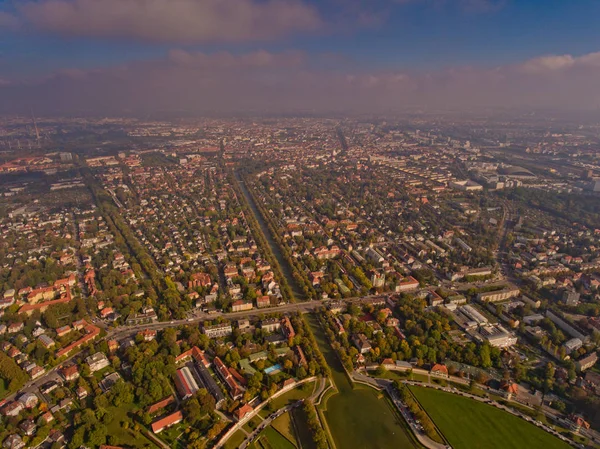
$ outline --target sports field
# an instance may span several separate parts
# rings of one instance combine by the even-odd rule
[[[410,386],[412,392],[454,449],[519,449],[523,448],[534,449],[570,449],[569,445],[532,424],[507,412],[469,398],[429,388]]]

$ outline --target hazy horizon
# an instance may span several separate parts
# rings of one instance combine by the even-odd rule
[[[418,109],[464,111],[483,108],[574,110],[594,111],[600,108],[600,32],[593,22],[600,12],[598,2],[487,0],[351,0],[229,0],[225,5],[215,0],[0,0],[0,113],[23,113],[33,109],[39,113],[141,114],[156,111],[178,111],[219,114],[240,112],[283,113],[392,113]]]

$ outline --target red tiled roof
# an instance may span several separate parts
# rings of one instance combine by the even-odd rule
[[[245,416],[253,411],[253,409],[250,405],[246,404],[234,411],[234,416],[238,421],[244,418]]]
[[[435,372],[442,373],[448,375],[448,368],[444,365],[440,364],[436,364],[431,368],[431,372]]]
[[[85,329],[86,335],[62,349],[56,353],[56,358],[59,358],[69,353],[73,350],[82,345],[95,338],[100,332],[100,328],[90,324],[86,324]]]
[[[183,415],[181,411],[178,411],[174,413],[153,423],[152,424],[152,429],[154,433],[158,433],[167,427],[171,426],[180,422],[183,420]]]
[[[147,413],[151,414],[155,413],[160,410],[175,402],[175,399],[173,395],[170,396],[156,403],[151,405],[147,408]]]
[[[233,368],[229,368],[229,370],[234,379],[238,381],[241,385],[245,386],[247,383],[246,379],[235,369]]]

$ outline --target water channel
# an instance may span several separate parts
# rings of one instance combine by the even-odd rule
[[[309,324],[319,346],[331,370],[331,377],[338,391],[326,401],[325,417],[336,444],[336,449],[385,449],[389,448],[400,449],[416,447],[405,428],[405,424],[391,406],[383,393],[378,392],[371,388],[353,383],[348,377],[337,355],[327,340],[325,333],[314,315],[309,314]],[[285,258],[278,244],[239,173],[235,170],[235,176],[240,188],[274,255],[296,299],[301,300],[306,299],[301,287],[293,276],[293,269]]]
[[[293,270],[283,254],[279,245],[275,240],[272,233],[249,191],[244,181],[236,169],[235,176],[241,190],[249,206],[265,237],[268,244],[280,267],[282,274],[286,279],[296,300],[301,301],[305,301],[306,297],[301,287],[293,276]]]
[[[334,350],[329,343],[323,329],[314,315],[309,313],[308,321],[317,343],[331,370],[331,377],[338,391],[324,402],[324,415],[334,440],[337,449],[412,449],[418,447],[408,431],[406,423],[393,408],[385,394],[363,385],[354,383],[348,378],[342,364]]]

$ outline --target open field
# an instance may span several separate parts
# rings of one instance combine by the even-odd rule
[[[7,386],[5,380],[0,378],[0,400],[7,396],[8,396],[9,392],[7,388]]]
[[[311,382],[308,382],[302,385],[298,386],[276,398],[270,401],[270,410],[277,410],[286,406],[300,399],[303,399],[308,397],[312,394],[315,387],[315,381]]]
[[[246,432],[250,433],[255,429],[258,427],[258,426],[262,421],[259,416],[255,416],[245,424],[243,425],[243,429],[247,431]]]
[[[257,437],[248,447],[250,449],[296,449],[296,445],[294,444],[275,429],[271,425],[262,431]]]
[[[108,435],[113,436],[118,444],[135,448],[151,447],[155,449],[156,445],[148,439],[140,432],[138,432],[133,429],[134,425],[131,419],[127,415],[127,411],[125,408],[111,407],[106,411],[113,416],[112,421],[107,425]],[[125,429],[122,424],[127,421],[129,424],[129,428]]]
[[[289,412],[283,414],[279,417],[274,420],[271,425],[275,429],[288,440],[294,443],[296,442],[296,437],[293,424],[292,425],[291,416]]]
[[[224,449],[237,449],[241,443],[245,440],[246,436],[243,432],[242,430],[238,430],[228,439],[224,446]]]
[[[325,405],[326,409],[324,413],[337,447],[342,448],[410,448],[416,446],[404,428],[405,424],[402,419],[391,406],[386,396],[368,387],[356,385],[351,393],[337,394],[332,396]]]
[[[410,386],[412,392],[454,449],[508,449],[513,448],[517,449],[526,447],[530,449],[569,449],[569,445],[531,424],[515,416],[489,405],[468,398],[429,388]]]
[[[271,448],[276,449],[296,449],[296,446],[289,440],[280,433],[277,430],[270,426],[265,429],[261,434],[261,440],[264,438],[268,440]]]

